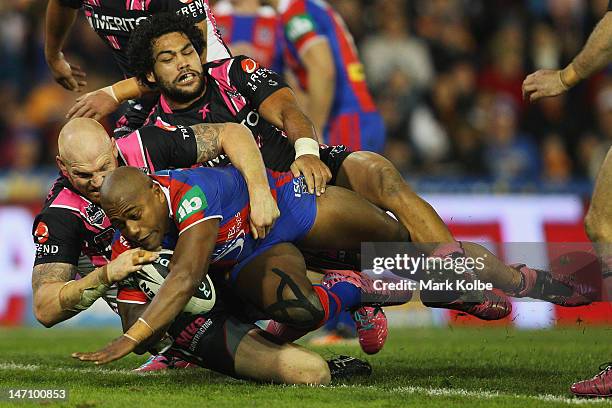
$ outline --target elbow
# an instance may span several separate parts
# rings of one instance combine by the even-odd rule
[[[53,327],[58,322],[56,319],[52,319],[48,314],[44,312],[44,310],[40,307],[35,306],[34,309],[34,315],[37,321],[44,326],[44,327],[49,328]]]
[[[226,131],[229,138],[226,138],[226,140],[230,141],[234,138],[241,138],[248,137],[252,138],[253,136],[250,130],[245,124],[241,123],[225,123]]]

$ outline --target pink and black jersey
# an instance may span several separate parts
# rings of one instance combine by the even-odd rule
[[[362,150],[381,151],[384,144],[385,132],[383,123],[368,89],[363,65],[359,59],[353,39],[340,16],[323,0],[281,0],[278,8],[284,26],[285,48],[284,54],[287,66],[297,77],[303,89],[308,89],[307,74],[302,58],[303,53],[314,43],[324,40],[328,42],[334,58],[336,74],[336,83],[334,100],[327,125],[324,132],[325,142],[331,145],[343,144],[352,150]]]
[[[214,8],[218,28],[225,42],[235,54],[246,54],[253,58],[267,68],[279,73],[284,72],[282,39],[283,37],[281,19],[270,6],[261,6],[255,14],[238,14],[229,1],[223,1],[216,4]]]
[[[230,55],[216,27],[215,19],[210,9],[208,0],[59,0],[62,5],[77,9],[82,8],[86,18],[92,28],[111,49],[119,66],[126,77],[132,77],[126,52],[127,47],[131,33],[140,21],[147,18],[153,14],[165,12],[173,12],[191,17],[195,23],[207,20],[207,59],[210,61],[231,56]]]
[[[295,158],[295,151],[283,132],[259,116],[258,109],[263,101],[278,90],[287,87],[281,76],[271,70],[262,67],[253,59],[242,56],[207,63],[204,67],[206,86],[204,95],[190,106],[184,109],[172,110],[163,95],[149,117],[147,124],[161,126],[178,125],[189,126],[201,123],[242,123],[250,129],[261,151],[266,167],[278,171],[287,171]],[[227,157],[222,157],[210,165],[228,164]]]
[[[148,175],[160,170],[191,167],[197,164],[197,145],[193,131],[190,127],[180,126],[170,126],[159,124],[148,125],[125,136],[115,139],[119,157],[119,164],[139,168]]]
[[[51,190],[42,210],[35,218],[33,229],[33,236],[36,247],[36,253],[34,265],[49,263],[67,263],[77,266],[81,253],[89,258],[94,266],[103,266],[111,260],[111,247],[114,231],[108,218],[100,207],[94,204],[73,189],[66,177],[60,176],[56,181]]]

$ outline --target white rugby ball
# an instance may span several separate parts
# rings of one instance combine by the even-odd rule
[[[158,259],[152,263],[144,266],[141,270],[136,272],[132,275],[139,287],[151,301],[158,292],[165,279],[169,272],[169,264],[172,257],[173,251],[169,250],[162,250]],[[216,300],[216,295],[213,284],[208,275],[206,277],[197,289],[194,295],[189,301],[183,310],[185,313],[197,314],[206,313],[212,309]]]

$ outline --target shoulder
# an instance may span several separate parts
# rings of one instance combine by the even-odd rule
[[[40,222],[45,223],[63,224],[67,226],[80,225],[79,209],[81,205],[79,198],[80,196],[72,191],[64,187],[61,187],[48,198],[43,209],[35,216],[35,225]]]

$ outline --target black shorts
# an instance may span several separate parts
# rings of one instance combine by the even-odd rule
[[[328,145],[320,145],[320,158],[322,162],[328,166],[331,172],[332,176],[331,181],[327,184],[335,185],[337,177],[343,162],[352,152],[344,145],[326,146]]]
[[[246,322],[242,319],[221,301],[217,298],[217,303],[209,313],[195,315],[183,313],[176,318],[168,331],[174,340],[172,346],[163,354],[177,357],[205,368],[227,375],[236,377],[235,368],[235,357],[238,346],[242,340],[251,329],[259,329],[252,323]]]

